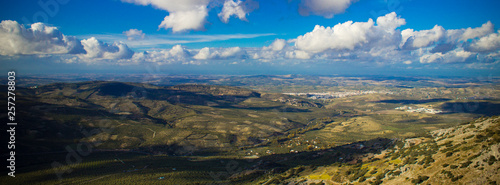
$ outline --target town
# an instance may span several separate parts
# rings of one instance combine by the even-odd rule
[[[314,99],[328,99],[341,98],[355,96],[371,94],[393,94],[393,92],[387,91],[375,91],[371,90],[365,91],[357,90],[359,91],[351,91],[337,92],[333,92],[313,93],[284,93],[282,94],[297,96],[306,96],[307,98]]]
[[[407,112],[411,112],[422,113],[436,114],[443,113],[443,111],[430,108],[426,108],[422,107],[418,108],[414,108],[409,106],[400,106],[402,107],[397,107],[394,109],[399,110],[403,110]]]

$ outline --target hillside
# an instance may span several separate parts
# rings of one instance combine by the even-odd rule
[[[16,136],[18,156],[16,162],[18,173],[21,178],[9,179],[14,184],[77,184],[92,182],[103,184],[114,182],[141,184],[210,184],[217,183],[248,184],[325,183],[330,184],[429,183],[434,184],[471,182],[476,178],[482,177],[485,183],[494,182],[498,171],[498,117],[476,119],[482,116],[495,114],[499,98],[465,101],[451,99],[477,92],[496,92],[491,89],[464,90],[464,94],[452,95],[462,89],[450,89],[451,93],[423,99],[426,89],[396,93],[362,94],[355,96],[318,100],[304,96],[276,93],[265,93],[239,87],[190,84],[171,86],[160,86],[142,83],[131,83],[107,81],[73,83],[58,83],[32,88],[16,88],[16,110],[18,126]],[[418,107],[441,108],[446,113],[434,114],[394,110],[403,105]],[[84,144],[93,152],[85,153],[77,163],[68,163],[68,158],[74,150],[81,151]],[[453,104],[455,108],[465,107],[472,111],[452,111],[445,109],[447,104]],[[59,179],[57,171],[72,171],[64,174],[64,179]],[[475,105],[481,107],[486,104],[491,105],[485,108],[470,109]],[[475,121],[456,127],[463,121]],[[54,168],[53,163],[64,165]],[[379,92],[381,87],[374,87]]]
[[[266,137],[280,135],[290,129],[305,127],[309,121],[323,112],[307,115],[302,113],[320,110],[320,104],[298,99],[302,104],[311,106],[294,105],[276,100],[276,98],[284,99],[288,96],[277,94],[269,95],[238,87],[202,85],[153,86],[149,84],[96,81],[97,82],[65,83],[59,83],[33,88],[18,88],[18,110],[20,115],[21,129],[20,136],[28,146],[22,148],[26,153],[60,151],[66,146],[79,141],[88,142],[100,142],[99,149],[132,149],[155,153],[188,152],[178,148],[186,146],[190,147],[189,152],[200,151],[224,151],[242,146],[251,146],[263,142]],[[83,134],[92,130],[97,130],[91,135]]]
[[[286,172],[258,182],[261,184],[285,184],[289,183],[296,184],[362,184],[496,184],[500,183],[500,134],[500,116],[488,118],[481,118],[465,124],[451,128],[432,131],[429,137],[412,138],[401,140],[393,140],[392,146],[378,153],[372,153],[357,155],[345,163],[313,167],[307,166]],[[366,146],[359,144],[347,146],[356,147],[361,150]]]

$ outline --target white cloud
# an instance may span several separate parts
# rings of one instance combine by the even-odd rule
[[[499,33],[493,33],[480,38],[479,40],[476,40],[466,46],[466,50],[476,52],[491,52],[496,51],[500,49],[500,31],[497,32]]]
[[[243,50],[239,47],[231,47],[233,48],[228,48],[223,51],[220,55],[221,58],[227,58],[236,56],[240,56],[243,55]]]
[[[426,54],[420,57],[420,63],[461,63],[466,62],[475,57],[476,55],[474,53],[466,51],[459,49],[457,49],[452,51],[445,54],[438,52],[439,53]]]
[[[91,38],[82,40],[81,42],[86,52],[87,53],[82,56],[86,58],[110,59],[128,59],[132,57],[134,53],[133,51],[128,48],[128,46],[122,43],[116,43],[116,42],[111,45],[102,42],[93,37]]]
[[[15,55],[24,54],[28,55],[35,54],[69,54],[84,53],[83,47],[78,40],[74,37],[64,35],[55,27],[48,26],[43,23],[35,23],[30,26],[30,28],[26,28],[22,25],[15,21],[5,20],[0,23],[0,55]]]
[[[420,48],[433,47],[431,51],[433,53],[440,52],[445,53],[452,50],[456,48],[459,42],[465,42],[470,39],[474,39],[482,37],[491,33],[493,33],[494,25],[490,21],[477,28],[457,29],[446,30],[442,27],[436,24],[432,29],[428,30],[415,31],[412,29],[407,29],[402,31],[402,35],[403,39],[400,45],[403,49],[414,50]]]
[[[397,15],[395,12],[391,12],[393,13],[389,13],[383,16],[378,17],[376,21],[378,27],[382,28],[383,30],[387,32],[394,33],[397,28],[401,26],[406,24],[406,20],[399,17]]]
[[[179,32],[189,30],[202,30],[204,29],[205,17],[208,15],[206,7],[204,7],[200,6],[193,10],[186,11],[182,11],[170,12],[170,15],[165,17],[164,19],[159,26],[159,28],[163,28],[167,29],[171,28],[173,32]]]
[[[412,29],[407,29],[403,30],[401,34],[402,34],[404,45],[403,43],[403,48],[408,49],[413,49],[425,47],[429,46],[436,43],[437,42],[441,39],[444,38],[446,31],[443,27],[436,25],[430,30],[427,30],[415,31]]]
[[[249,13],[255,9],[259,6],[258,2],[257,2],[250,0],[243,2],[241,0],[237,0],[236,2],[232,0],[226,0],[224,3],[222,10],[218,15],[222,22],[227,23],[229,22],[229,18],[233,15],[237,16],[240,20],[242,20],[247,21],[246,16]]]
[[[368,38],[369,30],[374,24],[373,20],[370,18],[368,22],[354,22],[350,21],[340,24],[340,23],[333,27],[333,28],[316,25],[312,32],[307,33],[304,35],[298,37],[295,43],[296,47],[303,50],[313,52],[321,52],[330,49],[348,49],[352,50],[355,46],[361,45],[368,42]]]
[[[224,48],[210,48],[206,47],[199,50],[199,51],[194,57],[193,55],[193,59],[201,60],[214,59],[218,59],[239,58],[245,58],[247,54],[246,53],[246,52],[239,47],[234,47],[228,48],[222,49]]]
[[[144,39],[145,37],[145,33],[142,32],[142,30],[134,29],[129,29],[131,30],[124,31],[123,34],[126,35],[128,40],[137,40]]]
[[[189,51],[188,51],[185,49],[180,45],[176,45],[174,46],[173,46],[169,52],[170,56],[176,56],[174,57],[184,58],[188,56],[189,56]]]
[[[332,27],[326,27],[316,25],[313,31],[298,37],[295,42],[296,47],[301,50],[316,53],[328,50],[352,50],[357,47],[364,46],[368,49],[376,47],[385,47],[389,46],[393,47],[400,42],[401,37],[399,32],[396,28],[407,23],[404,19],[400,18],[394,13],[390,13],[377,19],[377,24],[375,27],[375,23],[371,18],[366,22],[356,22],[348,21],[344,23],[340,23]]]
[[[126,44],[116,42],[111,45],[98,40],[94,37],[80,41],[74,37],[64,35],[55,27],[48,26],[43,23],[34,23],[28,29],[14,21],[2,21],[0,24],[0,55],[7,55],[32,54],[38,54],[42,55],[47,54],[76,54],[83,59],[130,59],[134,53]]]
[[[205,20],[208,15],[208,11],[207,6],[210,0],[181,0],[183,1],[175,0],[122,0],[122,2],[132,3],[145,6],[150,5],[156,8],[164,10],[169,12],[169,15],[165,17],[159,26],[159,28],[163,28],[167,29],[171,28],[173,32],[178,32],[190,30],[200,30],[204,29]]]
[[[135,53],[131,59],[132,63],[137,63],[146,62],[151,63],[166,64],[186,61],[190,59],[191,55],[191,53],[186,49],[180,45],[176,45],[171,48],[172,49],[167,49],[154,51]]]
[[[283,49],[284,47],[285,49],[286,44],[287,44],[285,40],[283,39],[276,39],[272,42],[270,46],[265,46],[264,45],[263,50],[268,50],[279,51]]]
[[[482,37],[489,34],[494,32],[494,26],[489,20],[488,22],[483,24],[481,27],[477,28],[470,28],[470,27],[465,30],[460,39],[461,40],[465,40]]]
[[[192,57],[195,59],[201,60],[208,59],[211,57],[210,54],[210,49],[207,47],[202,48],[195,56]]]
[[[319,15],[324,17],[327,18],[333,18],[334,15],[344,13],[347,8],[353,3],[357,1],[358,0],[302,0],[300,4],[299,5],[299,13],[302,15],[306,16],[310,14],[311,13],[315,15]]]
[[[158,9],[167,11],[169,15],[165,17],[158,27],[166,29],[172,29],[173,32],[180,32],[192,30],[203,30],[205,25],[209,10],[208,6],[211,1],[218,2],[218,0],[120,0],[123,2],[131,3],[144,6],[150,5]],[[244,3],[240,0],[235,1],[231,0],[226,0],[223,6],[222,12],[219,13],[220,20],[227,23],[230,17],[234,15],[242,20],[246,20],[246,15],[258,7],[258,2],[247,0]]]
[[[310,59],[311,57],[312,56],[308,53],[304,51],[300,50],[296,50],[294,51],[287,51],[286,53],[286,57],[292,59]]]

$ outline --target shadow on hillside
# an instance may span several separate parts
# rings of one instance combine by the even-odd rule
[[[294,107],[279,106],[261,107],[248,107],[234,106],[231,105],[227,106],[215,106],[213,107],[219,108],[223,108],[240,109],[258,111],[269,111],[286,112],[313,112],[310,110],[306,109],[292,108]]]
[[[303,152],[271,155],[252,159],[234,159],[211,157],[205,159],[189,155],[183,156],[149,155],[142,152],[126,151],[103,151],[95,152],[87,156],[82,157],[84,163],[91,161],[108,161],[100,166],[92,166],[84,165],[77,168],[72,168],[70,173],[62,173],[63,179],[70,178],[93,177],[97,178],[112,175],[123,174],[123,176],[140,173],[141,175],[151,176],[152,180],[157,180],[162,173],[181,172],[191,178],[203,178],[208,181],[216,182],[230,179],[236,181],[251,177],[254,178],[264,174],[281,173],[292,168],[303,165],[321,166],[335,164],[352,164],[359,163],[362,155],[373,153],[380,153],[381,151],[394,146],[393,140],[380,138],[336,147],[328,149]],[[53,169],[54,171],[50,173],[42,175],[32,180],[38,182],[52,180],[57,180],[56,172],[61,169]],[[47,164],[39,164],[37,168],[20,168],[20,172],[31,169],[51,169],[50,163],[55,161],[47,161]],[[207,149],[205,154],[210,154],[210,156],[224,156],[224,152],[211,152]],[[64,155],[60,159],[54,160],[65,165]],[[253,172],[249,174],[246,172]]]
[[[441,107],[442,110],[446,113],[467,113],[478,114],[484,116],[489,116],[500,115],[500,104],[487,102],[478,102],[475,101],[471,102],[458,102],[444,103]]]
[[[435,99],[417,100],[386,100],[376,101],[376,103],[383,103],[400,104],[405,104],[403,105],[410,104],[422,104],[434,102],[443,102],[451,100],[452,99],[448,99],[442,98],[440,99]]]
[[[140,99],[159,100],[165,100],[172,104],[177,105],[181,104],[190,105],[208,106],[218,108],[241,109],[259,111],[268,111],[272,110],[282,112],[312,112],[307,109],[302,109],[285,106],[254,107],[237,106],[239,105],[236,105],[250,98],[259,98],[261,94],[243,89],[223,89],[226,87],[216,87],[221,89],[215,90],[221,95],[215,95],[204,91],[209,91],[214,89],[199,89],[205,86],[193,86],[193,88],[202,92],[193,92],[185,90],[190,88],[188,85],[176,86],[169,88],[161,88],[157,89],[137,87],[132,85],[116,82],[111,82],[100,85],[97,90],[97,95],[118,97],[119,96],[131,96],[140,101]],[[224,91],[236,92],[237,95],[227,95]]]

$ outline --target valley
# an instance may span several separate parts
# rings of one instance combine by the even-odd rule
[[[480,81],[462,79],[428,78],[415,79],[380,77],[276,76],[194,76],[189,77],[163,76],[144,82],[127,82],[118,76],[112,80],[100,78],[89,81],[67,77],[64,83],[47,78],[36,81],[31,78],[19,80],[21,85],[17,90],[19,119],[17,172],[20,178],[4,180],[17,184],[83,184],[121,182],[144,184],[280,184],[344,183],[375,184],[379,182],[402,183],[425,182],[442,183],[451,180],[466,182],[475,177],[465,174],[480,167],[486,170],[491,182],[498,181],[493,175],[498,173],[497,153],[498,144],[496,127],[500,108],[499,78]],[[467,156],[470,165],[463,168],[440,171],[444,164],[460,166],[461,162],[452,162],[449,151]],[[452,160],[466,160],[462,156]],[[488,138],[479,137],[483,132]]]

